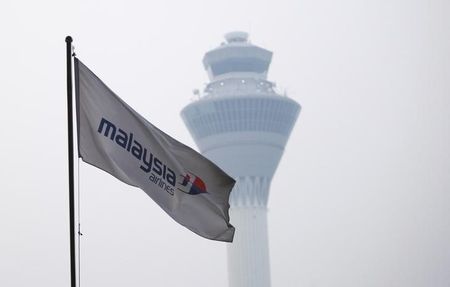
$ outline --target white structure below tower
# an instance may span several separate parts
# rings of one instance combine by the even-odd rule
[[[229,287],[234,287],[255,286],[270,287],[270,267],[268,243],[267,214],[266,202],[256,202],[258,198],[267,197],[269,189],[270,182],[267,177],[246,176],[243,177],[238,177],[236,187],[233,191],[234,195],[230,203],[231,205],[230,213],[231,223],[235,226],[236,230],[235,238],[232,244],[227,245],[228,259]],[[263,196],[257,196],[257,194],[263,194]]]
[[[226,35],[227,42],[205,54],[203,62],[210,79],[200,99],[183,108],[181,114],[189,130],[201,152],[238,181],[232,192],[230,202],[231,207],[230,212],[231,223],[236,227],[234,242],[228,245],[229,287],[270,287],[270,269],[267,221],[267,204],[271,180],[284,150],[286,143],[300,111],[300,105],[275,91],[275,84],[267,80],[267,74],[273,53],[248,42],[248,34],[241,32],[234,32]]]

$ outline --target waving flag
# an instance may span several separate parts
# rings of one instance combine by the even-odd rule
[[[107,172],[126,183],[140,188],[148,195],[167,213],[176,221],[196,233],[208,239],[232,242],[235,228],[229,223],[229,196],[235,181],[214,164],[200,154],[169,136],[148,122],[108,88],[104,83],[79,60],[75,57],[75,68],[79,154],[84,161]]]

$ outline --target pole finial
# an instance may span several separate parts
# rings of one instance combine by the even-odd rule
[[[66,43],[71,43],[72,41],[73,40],[71,36],[67,36],[65,39]]]

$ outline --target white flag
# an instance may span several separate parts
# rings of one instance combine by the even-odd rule
[[[236,182],[213,163],[195,151],[174,139],[152,125],[116,95],[92,72],[75,57],[75,67],[79,155],[84,161],[105,171],[126,183],[141,188],[166,212],[176,221],[199,235],[209,239],[232,242],[235,228],[229,223],[229,195]]]

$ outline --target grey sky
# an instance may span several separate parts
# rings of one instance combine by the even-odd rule
[[[207,79],[201,61],[206,51],[220,44],[224,33],[237,29],[250,32],[250,41],[274,52],[269,78],[289,93],[303,108],[272,184],[269,206],[269,232],[273,286],[295,286],[380,287],[384,286],[437,287],[450,286],[450,17],[450,1],[375,1],[236,1],[19,1],[5,0],[0,5],[0,94],[2,98],[0,117],[1,132],[0,245],[0,286],[69,286],[65,77],[65,35],[72,35],[78,56],[121,97],[158,127],[190,146],[195,147],[178,113],[191,100],[193,88],[202,88]],[[206,240],[178,225],[141,191],[124,184],[101,171],[81,163],[81,181],[83,246],[82,253],[82,286],[227,286],[225,244]]]

